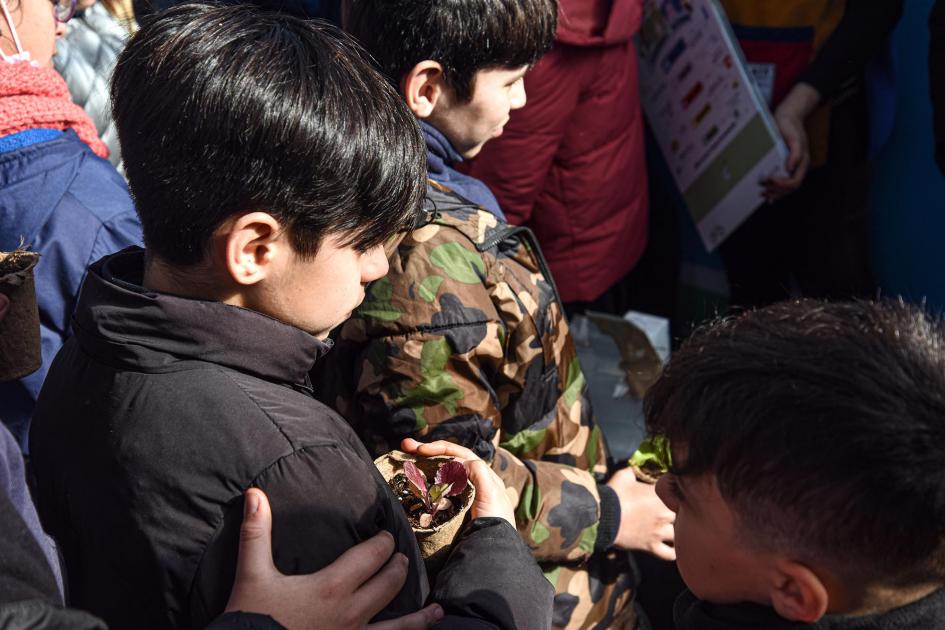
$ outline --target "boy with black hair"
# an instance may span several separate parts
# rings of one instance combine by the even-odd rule
[[[672,560],[671,517],[650,486],[637,482],[629,470],[618,471],[608,482],[607,449],[587,398],[586,386],[562,306],[539,248],[529,230],[507,225],[495,199],[482,182],[456,172],[450,165],[477,154],[486,142],[500,134],[512,111],[525,104],[523,75],[553,45],[557,13],[555,0],[351,0],[343,5],[343,26],[368,49],[419,120],[426,140],[429,178],[424,216],[390,256],[391,273],[368,287],[365,302],[340,332],[337,352],[316,369],[316,394],[347,417],[372,452],[380,453],[398,445],[406,436],[449,440],[469,447],[490,462],[517,503],[517,528],[556,588],[554,627],[633,627],[633,584],[625,548],[645,549]]]
[[[423,194],[423,140],[409,111],[353,44],[332,27],[247,7],[187,4],[163,12],[134,35],[119,59],[112,85],[115,119],[147,249],[131,249],[102,259],[91,267],[75,314],[75,335],[57,356],[37,404],[31,436],[41,518],[64,552],[72,603],[101,616],[112,628],[200,627],[223,610],[233,576],[244,490],[257,485],[272,499],[274,562],[285,573],[306,573],[325,566],[356,543],[387,529],[406,558],[404,587],[378,617],[386,620],[419,609],[431,594],[418,547],[404,513],[345,420],[313,399],[308,371],[331,346],[323,339],[362,301],[364,285],[388,271],[382,243],[414,220]],[[471,453],[463,453],[478,491],[470,522],[431,593],[449,616],[467,617],[464,627],[537,628],[549,624],[552,591],[514,530],[512,510],[499,479]]]
[[[661,378],[646,395],[647,428],[671,439],[673,460],[670,472],[658,481],[658,494],[674,510],[678,567],[690,590],[677,600],[675,614],[677,630],[820,628],[834,630],[927,629],[945,627],[945,361],[945,325],[903,302],[826,303],[806,300],[782,303],[723,321],[696,333],[671,359]]]

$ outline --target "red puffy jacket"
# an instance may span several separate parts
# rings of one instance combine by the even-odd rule
[[[525,79],[528,102],[523,109],[513,112],[502,136],[487,143],[468,173],[487,182],[511,223],[531,226],[544,250],[564,302],[595,300],[635,266],[646,245],[648,200],[642,117],[639,99],[637,58],[632,38],[640,26],[643,0],[559,0],[559,22],[555,48],[540,60]]]

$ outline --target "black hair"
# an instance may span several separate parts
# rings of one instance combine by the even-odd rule
[[[881,579],[886,583],[913,584],[945,578],[945,329],[940,320],[900,301],[830,303],[804,300],[785,302],[718,322],[696,332],[674,355],[645,398],[646,423],[650,433],[665,435],[682,458],[670,470],[679,476],[713,474],[721,494],[734,511],[741,530],[760,548],[785,551],[802,560],[826,563],[841,576],[859,580]]]
[[[345,30],[357,38],[374,57],[383,71],[396,84],[421,61],[433,59],[442,65],[446,82],[461,100],[471,99],[476,72],[492,68],[514,68],[535,63],[553,45],[557,19],[557,0],[344,0],[342,7],[342,22]]]
[[[272,214],[288,228],[294,249],[305,257],[314,256],[324,236],[339,235],[343,244],[365,250],[384,242],[392,233],[412,227],[425,190],[426,152],[416,121],[403,102],[349,38],[332,26],[242,5],[183,4],[148,20],[130,40],[118,60],[110,90],[125,168],[149,252],[177,265],[192,265],[204,259],[214,230],[233,214],[259,210]]]

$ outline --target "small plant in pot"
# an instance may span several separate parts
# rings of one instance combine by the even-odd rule
[[[459,498],[468,484],[467,473],[464,465],[455,459],[441,463],[438,467],[432,484],[428,485],[426,476],[414,462],[406,460],[403,464],[403,472],[396,475],[388,482],[406,512],[411,526],[416,529],[425,529],[441,525],[449,520],[462,506]]]
[[[656,435],[645,439],[629,460],[628,464],[633,470],[638,480],[648,483],[654,484],[670,469],[672,462],[670,446],[669,442],[665,437]]]
[[[429,574],[432,578],[443,565],[464,522],[475,497],[475,488],[468,479],[465,466],[459,461],[446,457],[420,458],[398,451],[393,451],[377,459],[375,463],[403,508],[416,537]]]
[[[9,299],[8,311],[0,324],[0,355],[5,359],[0,365],[0,381],[13,380],[27,375],[39,369],[42,361],[40,331],[40,321],[34,285],[34,268],[40,259],[38,253],[18,249],[12,252],[0,252],[0,293]]]

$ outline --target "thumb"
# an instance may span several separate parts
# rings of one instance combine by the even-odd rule
[[[515,527],[514,509],[505,492],[505,486],[486,463],[481,460],[477,459],[465,462],[469,475],[470,480],[476,488],[476,496],[471,510],[473,518],[484,517],[502,517]]]
[[[802,156],[801,144],[798,138],[792,135],[786,139],[789,153],[786,163],[786,168],[789,175],[793,174]]]
[[[264,492],[257,488],[250,488],[245,494],[243,523],[241,527],[237,568],[237,576],[245,578],[265,578],[276,571],[273,563],[271,545],[272,515],[268,500]]]

